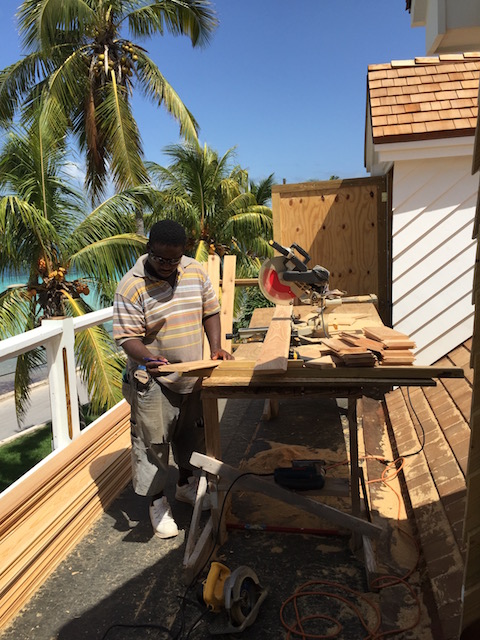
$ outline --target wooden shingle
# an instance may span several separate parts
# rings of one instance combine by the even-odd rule
[[[373,139],[374,144],[401,141],[474,135],[478,110],[478,96],[480,68],[480,51],[461,54],[452,54],[429,57],[418,57],[412,60],[399,60],[386,64],[376,64],[368,66],[367,88]]]

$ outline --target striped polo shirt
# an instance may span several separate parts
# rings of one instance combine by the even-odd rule
[[[129,339],[138,338],[142,340],[153,356],[163,356],[171,363],[176,363],[202,359],[203,355],[203,340],[202,321],[207,317],[218,313],[221,309],[209,278],[199,262],[183,255],[177,270],[177,281],[173,288],[168,282],[157,278],[145,270],[148,253],[139,258],[133,268],[122,278],[115,293],[113,319],[113,336],[116,342],[120,346]],[[182,377],[177,374],[170,374],[159,379],[165,386],[179,393],[189,393],[195,385],[196,378]],[[137,364],[129,358],[127,365],[129,373],[136,368]]]

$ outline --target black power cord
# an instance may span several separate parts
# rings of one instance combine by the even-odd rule
[[[223,514],[228,496],[237,481],[246,476],[270,477],[274,475],[273,473],[262,474],[251,472],[244,472],[235,478],[230,484],[227,490],[226,490],[219,516],[217,528],[212,549],[205,562],[189,584],[183,596],[182,601],[186,602],[186,596],[196,583],[199,577],[203,572],[210,561],[215,551],[219,538]],[[198,623],[201,618],[208,613],[208,608],[197,621],[195,621],[188,631],[185,640],[189,639],[191,633]],[[180,640],[181,636],[177,635],[174,640]],[[182,611],[182,617],[183,615],[183,609]]]
[[[252,475],[262,477],[273,476],[273,473],[261,474],[250,472],[244,472],[235,478],[230,484],[225,493],[219,517],[212,550],[199,571],[195,575],[183,594],[180,598],[181,602],[174,624],[179,614],[181,617],[180,627],[175,636],[171,629],[159,624],[151,623],[116,623],[107,628],[101,640],[106,640],[108,635],[113,629],[118,628],[135,629],[139,628],[150,629],[156,629],[164,633],[168,634],[168,638],[172,640],[189,640],[193,631],[204,617],[209,613],[208,609],[204,610],[195,620],[187,631],[184,637],[185,627],[185,609],[188,604],[197,605],[197,603],[191,600],[187,600],[187,596],[190,591],[195,585],[198,579],[205,569],[214,553],[219,540],[220,528],[227,498],[235,483],[243,477]]]

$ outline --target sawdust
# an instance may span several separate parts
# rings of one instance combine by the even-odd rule
[[[337,463],[345,461],[345,450],[316,449],[297,445],[288,445],[268,440],[269,450],[261,451],[251,458],[242,462],[241,468],[258,473],[265,473],[272,472],[276,467],[289,465],[293,459],[313,459],[324,460],[328,463]],[[346,466],[342,467],[338,466],[339,471],[343,468],[346,471],[340,475],[341,471],[339,473],[335,473],[335,477],[348,477],[348,470]]]
[[[231,511],[232,519],[262,526],[281,526],[302,529],[313,529],[329,531],[337,531],[330,522],[322,521],[319,517],[262,494],[249,492],[238,492],[234,497]],[[248,460],[244,460],[240,466],[241,470],[246,470],[261,474],[272,473],[276,467],[288,467],[294,459],[324,460],[326,464],[328,477],[343,478],[349,478],[349,467],[345,463],[345,450],[316,449],[297,445],[287,445],[269,440],[270,449],[258,453]],[[349,498],[329,496],[320,496],[320,502],[350,513],[351,503]],[[309,494],[309,498],[317,499]]]

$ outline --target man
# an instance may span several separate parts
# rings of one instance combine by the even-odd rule
[[[186,236],[184,228],[173,220],[163,220],[152,225],[146,254],[140,257],[132,269],[123,277],[116,290],[114,303],[113,336],[128,356],[124,393],[131,405],[132,468],[134,490],[138,495],[149,496],[151,500],[149,512],[155,535],[164,538],[176,536],[178,529],[163,491],[166,484],[170,446],[179,471],[175,495],[177,500],[194,504],[198,482],[189,463],[192,451],[204,451],[204,435],[200,394],[200,380],[175,374],[162,375],[162,364],[197,360],[203,357],[202,325],[208,338],[212,359],[232,359],[231,355],[221,348],[220,307],[209,279],[199,262],[184,255]]]

